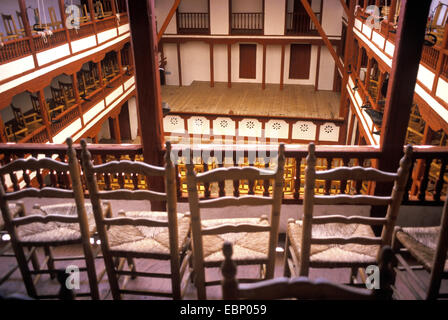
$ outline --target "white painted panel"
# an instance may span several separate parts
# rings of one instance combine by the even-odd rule
[[[215,81],[226,82],[228,77],[227,70],[228,59],[227,58],[227,46],[225,45],[215,45],[214,48],[214,73]]]
[[[351,143],[350,143],[351,145],[355,145],[356,141],[356,133],[358,129],[358,119],[356,116],[354,119],[353,133],[352,131]]]
[[[281,46],[275,45],[269,46],[267,46],[266,51],[266,83],[271,83],[276,84],[280,83],[280,79],[281,57]]]
[[[262,137],[262,123],[256,119],[244,119],[239,122],[239,124],[238,135],[244,137]]]
[[[418,84],[416,86],[416,92],[422,99],[426,101],[433,110],[443,119],[448,119],[448,110],[443,106],[439,103]]]
[[[229,35],[229,5],[228,0],[210,0],[210,24],[211,22],[210,30],[212,35]]]
[[[167,44],[163,44],[163,48],[165,56],[167,60],[167,64],[165,68],[166,72],[166,84],[169,85],[179,85],[178,67],[177,54],[177,49],[176,44],[166,43]]]
[[[34,60],[32,56],[27,56],[27,57],[16,60],[8,63],[2,64],[0,64],[0,81],[2,81],[6,79],[17,75],[30,70],[34,69],[35,65],[34,64]]]
[[[181,43],[181,58],[182,84],[188,86],[194,81],[210,81],[210,65],[209,61],[210,57],[210,51],[208,43],[198,42],[193,42]]]
[[[373,33],[372,40],[378,47],[383,48],[384,48],[385,43],[385,39],[382,35],[375,31]]]
[[[84,123],[88,123],[90,121],[105,108],[105,104],[103,99],[102,101],[97,104],[86,112],[83,116],[84,120]]]
[[[117,37],[117,29],[115,28],[108,30],[102,32],[98,34],[98,43],[102,43],[115,37]]]
[[[440,98],[445,101],[448,101],[448,82],[441,78],[440,77],[438,83],[437,88],[436,95]],[[446,119],[447,120],[448,122],[448,119]]]
[[[394,55],[395,50],[395,46],[392,42],[388,41],[386,41],[386,44],[385,51],[389,56],[393,57]]]
[[[326,46],[323,46],[321,50],[320,66],[319,70],[319,74],[318,90],[333,90],[334,77],[335,67],[335,62],[330,52]]]
[[[127,24],[120,26],[118,29],[118,31],[119,35],[123,34],[129,31],[130,29],[129,24]]]
[[[93,47],[97,45],[95,36],[88,36],[90,37],[83,38],[79,40],[73,41],[71,43],[72,48],[72,52],[74,53]]]
[[[66,56],[70,55],[70,52],[68,44],[63,44],[65,45],[60,46],[41,52],[37,53],[37,57],[38,65],[41,66],[62,58]]]
[[[338,142],[340,128],[333,123],[326,123],[320,126],[319,141],[325,141]]]
[[[372,32],[372,28],[371,28],[364,24],[362,30],[363,34],[367,36],[370,39]]]
[[[163,122],[164,130],[165,132],[176,133],[185,133],[185,129],[184,120],[179,116],[172,115],[168,115],[164,117]]]
[[[82,127],[81,119],[79,118],[62,130],[60,133],[53,137],[53,143],[61,144],[66,142],[65,141],[68,137],[72,137],[75,133],[81,129]]]
[[[342,22],[343,8],[340,2],[341,1],[329,0],[323,2],[322,15],[322,27],[328,36],[340,36],[342,29]]]
[[[289,125],[286,121],[282,120],[271,120],[266,123],[265,128],[265,137],[268,138],[284,139],[288,139],[289,129]]]
[[[432,72],[427,68],[421,64],[420,63],[417,79],[430,90],[432,90],[433,85],[435,77],[435,74]]]
[[[139,125],[137,108],[135,95],[134,97],[131,97],[128,101],[128,106],[130,122],[131,136],[132,140],[136,139],[138,132],[138,125]]]
[[[236,134],[236,124],[231,118],[227,118],[221,117],[214,120],[213,121],[213,134],[216,135],[231,136],[235,136]]]
[[[292,138],[292,139],[297,140],[301,140],[314,141],[316,137],[316,131],[317,127],[313,122],[307,121],[298,121],[293,125]]]
[[[124,84],[124,90],[127,91],[135,82],[135,76],[133,76],[133,77],[127,80]]]
[[[363,24],[362,24],[361,20],[357,19],[355,19],[355,25],[354,25],[358,30],[362,30],[362,28]]]
[[[111,93],[105,98],[106,106],[107,107],[124,92],[122,86],[120,86]]]
[[[191,134],[200,134],[209,135],[210,133],[210,122],[207,118],[203,117],[192,117],[187,121],[188,127],[188,133]]]
[[[285,0],[265,0],[265,27],[264,25],[265,31],[265,35],[284,35],[285,29]]]

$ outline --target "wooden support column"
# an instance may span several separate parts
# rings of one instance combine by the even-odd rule
[[[96,21],[95,12],[93,4],[93,0],[88,0],[88,6],[90,13],[91,21],[92,21],[95,34],[96,42],[98,45],[98,34],[97,30]]]
[[[266,86],[266,44],[263,44],[263,56],[262,61],[263,59],[262,70],[262,89],[265,90]]]
[[[103,87],[104,85],[104,81],[102,73],[102,69],[101,62],[100,60],[97,64],[98,75],[99,79],[99,83],[100,87]]]
[[[78,104],[78,110],[81,121],[82,126],[83,128],[85,124],[84,123],[83,114],[82,103],[83,101],[80,96],[79,90],[79,86],[78,81],[77,74],[76,72],[71,75],[73,88],[74,91],[76,104]]]
[[[321,50],[321,45],[318,46],[317,58],[316,69],[315,86],[314,91],[316,92],[318,89],[319,78],[320,68]],[[337,68],[336,71],[337,73]]]
[[[27,9],[26,5],[25,0],[18,0],[23,25],[26,37],[30,40],[29,41],[30,49],[32,54],[34,63],[36,68],[39,66],[37,59],[37,57],[33,39],[31,31],[30,23],[29,22],[27,13]]]
[[[285,56],[285,44],[282,44],[281,51],[281,59],[280,76],[280,90],[283,90],[284,86],[284,74]]]
[[[394,23],[395,19],[395,14],[397,6],[397,0],[391,0],[391,4],[389,9],[390,9],[388,17],[388,22]]]
[[[113,124],[115,136],[115,139],[117,144],[121,144],[121,135],[119,121],[119,115],[116,115],[113,119]]]
[[[50,119],[47,108],[47,104],[45,99],[44,90],[42,89],[38,91],[38,95],[40,108],[41,116],[49,138],[49,142],[52,143],[53,141],[52,137],[50,124],[49,119]]]
[[[415,168],[413,178],[413,184],[411,188],[411,194],[415,196],[416,195],[418,194],[419,188],[423,174],[424,174],[425,166],[425,160],[421,159],[419,159],[414,166]],[[426,122],[423,137],[421,144],[422,145],[431,145],[432,138],[434,133],[428,124]]]
[[[182,86],[182,70],[181,55],[180,48],[180,44],[178,41],[177,46],[177,53],[178,67],[179,85],[181,88]]]
[[[399,161],[403,154],[403,149],[412,106],[416,82],[422,51],[423,42],[426,29],[427,18],[429,13],[430,1],[424,1],[402,0],[400,19],[396,39],[396,47],[392,65],[381,131],[380,144],[382,156],[379,162],[379,169],[386,171],[396,171],[399,165]],[[385,195],[390,194],[392,187],[391,183],[377,183],[375,193],[377,195]],[[371,216],[384,216],[386,207],[372,207]]]
[[[231,61],[231,44],[229,44],[227,45],[228,57],[228,63],[227,68],[228,66],[228,88],[231,88],[232,85],[231,80],[231,68],[232,70]]]
[[[210,47],[210,87],[214,87],[214,45],[211,41],[209,45]]]
[[[64,0],[58,0],[60,12],[61,20],[62,27],[65,31],[66,36],[68,45],[69,47],[70,54],[73,54],[71,43],[69,30],[68,29],[66,25],[66,21],[65,4]]]
[[[5,133],[5,129],[3,120],[1,114],[0,115],[0,142],[5,143],[7,142],[7,139]]]
[[[163,160],[164,146],[163,123],[162,103],[160,82],[156,27],[155,26],[155,17],[154,0],[137,1],[133,0],[127,0],[127,5],[131,34],[131,40],[135,67],[135,71],[137,98],[137,105],[139,117],[139,126],[141,133],[144,161],[153,165],[162,166],[164,162]],[[149,186],[151,190],[164,192],[164,179],[162,178],[149,180]],[[152,201],[151,206],[152,210],[165,210],[167,206],[163,203]]]

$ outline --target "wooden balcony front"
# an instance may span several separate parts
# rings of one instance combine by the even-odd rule
[[[209,13],[185,12],[177,12],[177,34],[210,34],[210,20]]]
[[[318,33],[317,29],[315,25],[307,13],[293,12],[289,12],[286,14],[286,18],[285,35],[317,35]],[[314,12],[319,21],[321,21],[321,16],[320,12]]]
[[[232,35],[260,35],[264,34],[264,12],[256,12],[254,13],[231,13],[230,29]]]

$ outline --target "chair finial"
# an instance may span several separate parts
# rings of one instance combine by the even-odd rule
[[[172,164],[171,154],[172,148],[171,143],[172,142],[168,141],[166,143],[166,149],[165,160],[167,165]]]
[[[70,137],[69,136],[66,140],[66,144],[67,144],[69,148],[72,148],[73,142],[72,138]]]
[[[233,251],[232,244],[227,241],[223,245],[223,253],[225,258],[222,264],[221,270],[223,277],[222,283],[223,295],[223,299],[235,299],[237,296],[238,286],[238,282],[236,278],[237,269],[235,264],[231,258]]]
[[[312,143],[309,143],[308,148],[309,153],[313,153],[314,155],[315,151],[315,146],[314,142],[310,142]]]

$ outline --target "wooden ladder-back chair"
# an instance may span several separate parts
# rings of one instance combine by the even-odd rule
[[[101,1],[96,1],[94,4],[95,17],[98,19],[102,19],[106,16],[105,15]]]
[[[393,291],[392,287],[395,281],[395,273],[396,259],[391,248],[388,246],[383,247],[380,253],[378,264],[380,279],[379,289],[371,289],[355,288],[351,286],[336,284],[324,279],[311,280],[306,277],[287,278],[285,277],[272,279],[250,284],[239,284],[236,278],[237,268],[235,263],[232,259],[233,249],[231,243],[227,242],[223,246],[223,252],[225,259],[221,268],[223,278],[221,283],[222,285],[223,299],[228,300],[262,300],[285,299],[295,298],[301,300],[391,300],[393,295]]]
[[[173,163],[170,157],[171,145],[167,143],[165,168],[153,166],[145,163],[125,160],[108,162],[100,165],[93,165],[85,140],[81,140],[82,150],[82,163],[88,186],[90,197],[94,211],[96,224],[101,241],[101,245],[112,294],[114,299],[121,299],[122,294],[159,296],[181,299],[185,293],[190,275],[189,270],[189,262],[191,255],[189,240],[190,224],[190,219],[188,215],[177,213],[175,170]],[[102,199],[116,200],[167,201],[167,212],[155,212],[142,210],[138,211],[119,212],[119,217],[105,218],[100,203]],[[165,177],[166,192],[158,192],[147,190],[132,190],[124,189],[124,174],[142,175],[149,179],[153,177]],[[138,276],[145,277],[171,279],[171,292],[166,292],[150,290],[125,290],[130,275],[133,279]],[[156,259],[170,262],[170,273],[138,272],[134,259]],[[120,189],[109,191],[98,191],[97,176],[103,174],[119,174]],[[129,270],[123,270],[125,259],[128,263]],[[126,276],[123,284],[119,284],[120,276]],[[134,188],[137,182],[135,178]]]
[[[24,34],[25,32],[25,30],[23,24],[21,13],[20,11],[16,11],[16,14],[19,27],[19,32]]]
[[[224,241],[230,238],[239,238],[234,243],[237,263],[247,265],[260,265],[263,278],[269,279],[274,276],[275,256],[278,239],[279,222],[283,190],[284,176],[284,145],[280,144],[278,152],[278,162],[276,171],[267,170],[254,167],[242,167],[220,168],[197,174],[194,171],[194,165],[191,160],[187,165],[187,176],[188,194],[192,223],[192,231],[195,280],[199,299],[206,299],[206,286],[219,285],[219,281],[206,281],[205,268],[219,267],[224,259],[221,253],[221,246]],[[273,179],[273,188],[272,197],[251,195],[251,196],[232,197],[228,196],[210,200],[200,200],[198,193],[198,184],[204,183],[225,182],[225,180],[233,181],[244,180],[264,180],[268,188],[269,181]],[[230,206],[271,206],[270,223],[267,215],[263,215],[259,218],[209,219],[201,219],[201,209],[232,207]],[[241,279],[241,281],[256,281],[253,279]]]
[[[57,17],[56,12],[54,7],[50,7],[48,8],[50,19],[51,20],[50,27],[54,30],[60,29],[62,26],[62,22],[57,20]]]
[[[52,97],[54,104],[53,109],[66,109],[68,106],[68,104],[63,90],[59,88],[56,88],[52,86],[50,86],[50,90],[52,95]]]
[[[42,274],[49,274],[53,279],[56,275],[55,261],[68,261],[85,260],[86,267],[78,270],[87,272],[89,282],[90,292],[86,293],[77,293],[77,296],[90,296],[94,299],[99,299],[98,287],[93,254],[90,244],[90,239],[95,231],[91,206],[85,206],[83,192],[81,183],[79,166],[70,137],[68,143],[68,163],[57,161],[50,158],[37,159],[32,157],[27,159],[19,159],[9,163],[0,168],[0,175],[5,182],[5,175],[9,175],[13,183],[14,192],[6,192],[4,183],[0,183],[0,206],[5,226],[11,238],[11,242],[28,295],[34,298],[48,299],[58,297],[58,295],[38,295],[35,285]],[[42,198],[73,199],[75,203],[67,203],[43,206],[35,205],[33,214],[27,215],[24,206],[18,202],[24,212],[20,217],[14,218],[10,210],[9,202],[19,200],[25,198]],[[40,269],[40,265],[30,271],[24,252],[25,247],[43,247],[45,251],[45,259],[42,264],[47,264],[47,269]],[[80,244],[83,250],[83,256],[70,256],[54,257],[49,247],[62,246]],[[44,185],[44,180],[49,176],[51,181],[55,180],[55,172],[62,174],[70,173],[71,183],[65,184],[72,189],[64,189],[60,187],[49,187]],[[19,172],[23,172],[23,179],[26,188],[20,189],[17,176]],[[40,189],[32,187],[30,175],[34,172]],[[55,181],[53,185],[58,185]]]
[[[58,81],[59,88],[62,90],[64,97],[65,100],[68,105],[71,105],[75,103],[76,101],[75,93],[74,91],[73,84],[60,81]]]
[[[12,15],[5,14],[1,14],[4,26],[4,29],[7,35],[3,37],[3,40],[13,40],[23,35],[23,34],[17,27],[15,23],[14,19]]]
[[[38,127],[39,127],[42,122],[42,117],[41,119],[40,114],[38,114],[33,111],[25,115],[22,113],[21,109],[16,107],[12,104],[11,103],[11,108],[13,111],[16,123],[21,127],[25,127],[30,131],[34,130]]]
[[[284,271],[284,276],[308,276],[310,268],[351,268],[350,284],[357,276],[359,268],[363,268],[376,263],[381,246],[391,245],[393,230],[404,193],[412,160],[412,147],[408,145],[396,173],[385,172],[373,168],[353,167],[340,167],[323,171],[316,171],[315,146],[312,142],[309,146],[309,152],[305,172],[304,209],[303,220],[288,220]],[[390,196],[382,197],[367,195],[315,195],[315,179],[350,181],[373,181],[387,183],[394,183],[393,191]],[[344,205],[377,205],[388,206],[386,216],[382,218],[376,218],[353,215],[349,216],[337,215],[313,216],[314,205]],[[382,232],[381,237],[376,237],[371,227],[375,225],[382,226]]]
[[[448,243],[448,196],[444,204],[440,226],[430,227],[396,227],[393,239],[393,247],[399,262],[410,277],[404,277],[400,270],[397,274],[404,282],[417,299],[422,299],[433,300],[439,298],[448,298],[448,293],[440,293],[441,283],[443,279],[448,279],[448,261],[447,257]],[[429,285],[425,285],[421,278],[415,275],[413,269],[400,254],[402,248],[409,252],[414,259],[419,263],[421,267],[430,273]]]

